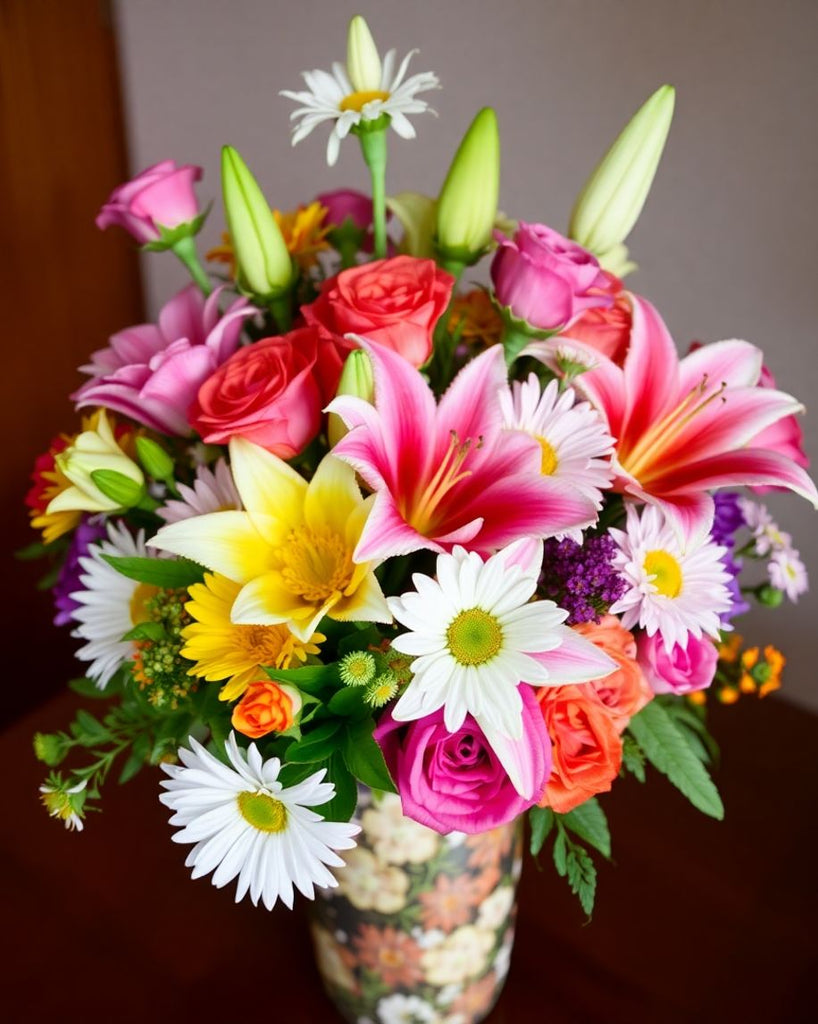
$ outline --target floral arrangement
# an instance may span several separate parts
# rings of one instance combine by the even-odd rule
[[[725,702],[777,689],[785,658],[772,647],[744,647],[732,624],[751,599],[770,605],[797,598],[808,586],[799,554],[756,497],[767,488],[786,488],[818,504],[802,448],[798,401],[778,389],[758,347],[736,339],[694,346],[681,358],[657,309],[621,280],[634,268],[624,243],[646,200],[670,125],[675,93],[662,86],[630,121],[579,193],[567,233],[498,214],[500,148],[495,111],[480,110],[462,140],[438,195],[386,195],[387,146],[392,132],[407,140],[439,79],[379,54],[363,18],[350,23],[346,64],[305,73],[305,90],[282,94],[295,102],[293,144],[327,123],[329,164],[348,135],[357,137],[371,180],[371,195],[348,190],[321,195],[292,212],[273,210],[237,150],[223,148],[222,185],[227,230],[205,269],[195,241],[206,216],[194,192],[202,169],[165,160],[114,191],[96,222],[125,228],[148,252],[171,252],[186,265],[193,280],[163,306],[156,322],[124,328],[79,369],[87,377],[72,396],[82,420],[37,459],[27,503],[42,540],[27,552],[51,558],[57,625],[70,627],[85,674],[72,689],[107,704],[98,716],[81,709],[67,731],[35,736],[35,753],[51,770],[40,791],[47,810],[70,828],[81,829],[111,771],[124,783],[148,764],[163,770],[162,797],[193,872],[267,907],[329,885],[355,843],[359,785],[399,801],[403,815],[440,833],[482,833],[528,814],[534,855],[551,839],[554,862],[590,913],[596,877],[592,853],[610,856],[610,835],[599,797],[626,773],[644,781],[646,762],[661,772],[701,811],[720,818],[723,806],[707,769],[715,748],[705,726],[706,694]],[[469,287],[463,274],[486,256],[491,285]]]

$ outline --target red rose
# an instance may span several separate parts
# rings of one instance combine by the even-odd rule
[[[322,402],[314,373],[317,354],[318,332],[312,327],[295,330],[283,336],[264,339],[240,349],[203,383],[188,413],[190,423],[206,443],[225,444],[234,436],[244,437],[286,460],[302,451],[319,431]]]
[[[345,270],[325,282],[318,298],[302,310],[307,323],[319,326],[323,339],[318,368],[326,401],[334,397],[344,359],[354,345],[343,336],[349,333],[359,334],[400,354],[416,367],[423,365],[431,355],[435,325],[448,306],[454,284],[452,276],[437,267],[433,260],[400,256],[390,259],[383,259]]]

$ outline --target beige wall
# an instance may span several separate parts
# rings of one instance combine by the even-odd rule
[[[807,449],[818,456],[818,362],[816,358],[818,209],[818,141],[814,127],[818,101],[818,4],[811,0],[483,0],[386,0],[364,4],[324,0],[121,0],[116,4],[134,170],[166,157],[205,165],[202,197],[218,199],[218,147],[227,141],[241,149],[275,205],[287,208],[333,186],[367,187],[355,141],[345,142],[338,166],[330,171],[323,162],[326,133],[319,130],[293,151],[287,138],[291,103],[277,95],[279,89],[299,87],[299,71],[344,58],[347,18],[364,13],[381,48],[420,49],[413,67],[437,71],[444,88],[432,98],[440,118],[417,117],[418,141],[393,139],[388,188],[437,192],[457,140],[478,107],[489,103],[497,109],[503,142],[502,207],[511,215],[545,222],[564,230],[575,190],[620,126],[655,87],[667,80],[678,87],[676,119],[659,177],[630,247],[642,268],[629,283],[657,304],[682,348],[693,338],[742,337],[763,346],[780,385],[814,407],[806,421]],[[816,514],[798,498],[774,496],[770,503],[814,572],[815,591],[795,605],[740,620],[755,639],[780,645],[788,656],[787,695],[818,709],[814,672],[818,575]],[[183,279],[168,255],[147,261],[148,299],[153,310]],[[206,238],[215,238],[222,215],[217,200]]]

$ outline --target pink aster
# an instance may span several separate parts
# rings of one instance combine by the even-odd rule
[[[661,507],[685,534],[706,532],[713,517],[713,498],[707,491],[725,486],[764,485],[790,489],[818,506],[818,493],[812,480],[793,459],[757,440],[770,426],[804,409],[794,397],[761,384],[762,352],[745,341],[729,340],[702,346],[680,360],[670,334],[656,309],[641,297],[629,293],[633,313],[629,347],[621,366],[584,343],[565,338],[533,343],[525,351],[556,369],[567,360],[589,366],[572,384],[606,417],[608,430],[616,440],[613,490]]]
[[[218,309],[223,288],[217,288],[206,300],[196,285],[189,285],[176,294],[160,311],[157,324],[141,324],[127,328],[111,337],[109,346],[93,353],[90,363],[79,369],[93,376],[71,396],[78,408],[94,405],[111,409],[162,433],[187,437],[193,432],[186,413],[201,385],[238,347],[243,320],[257,311],[245,298],[237,298],[222,315]]]
[[[360,338],[355,339],[372,359],[375,383],[375,405],[351,396],[339,396],[327,407],[344,421],[350,432],[333,448],[333,454],[352,465],[377,496],[354,555],[356,561],[376,560],[425,548],[439,552],[450,551],[456,545],[481,552],[491,552],[521,537],[541,538],[588,526],[597,519],[593,501],[574,487],[541,474],[542,451],[538,442],[524,432],[504,429],[499,393],[508,384],[502,349],[497,345],[470,362],[461,370],[438,404],[421,374],[399,355]]]

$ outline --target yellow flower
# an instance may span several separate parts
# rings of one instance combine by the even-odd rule
[[[391,622],[391,617],[371,562],[356,563],[352,557],[369,513],[372,498],[363,501],[352,468],[329,454],[323,459],[309,484],[283,460],[243,438],[233,438],[230,443],[231,468],[245,511],[224,511],[191,518],[163,527],[150,543],[154,547],[190,558],[241,585],[230,612],[233,623],[247,625],[286,625],[300,640],[308,643],[323,616],[342,621]]]
[[[309,654],[319,654],[319,646],[327,637],[315,632],[306,643],[300,640],[283,625],[247,625],[232,623],[230,616],[234,602],[241,589],[240,585],[220,574],[205,574],[204,582],[188,588],[191,600],[186,603],[186,610],[195,621],[183,629],[182,634],[185,644],[180,653],[195,663],[188,674],[202,677],[208,681],[227,680],[220,692],[220,700],[233,700],[242,694],[250,683],[258,678],[260,667],[271,666],[281,669],[288,668],[293,658],[303,662]]]
[[[315,201],[306,206],[299,205],[296,209],[282,212],[276,209],[272,210],[273,216],[281,232],[288,250],[303,271],[307,271],[318,263],[318,253],[331,248],[325,238],[331,227],[325,220],[328,208]],[[206,255],[208,260],[226,264],[230,278],[235,280],[236,272],[236,258],[231,238],[228,232],[221,232],[221,244],[208,251]]]
[[[740,660],[742,667],[746,670],[752,669],[756,664],[758,660],[759,651],[758,647],[752,647],[744,651],[741,656]]]
[[[739,688],[741,692],[745,694],[754,693],[757,689],[757,684],[753,677],[747,672],[742,672],[739,682]]]
[[[720,702],[724,704],[734,704],[739,698],[739,691],[735,686],[729,685],[723,687],[719,690],[717,695]]]
[[[487,347],[500,342],[503,330],[503,323],[499,313],[492,303],[485,289],[477,288],[467,293],[455,297],[449,322],[449,329],[452,333],[462,324],[460,331],[460,341],[467,343],[478,343]]]
[[[719,659],[723,662],[732,664],[737,661],[743,639],[739,634],[733,632],[730,637],[719,645],[718,649]]]

